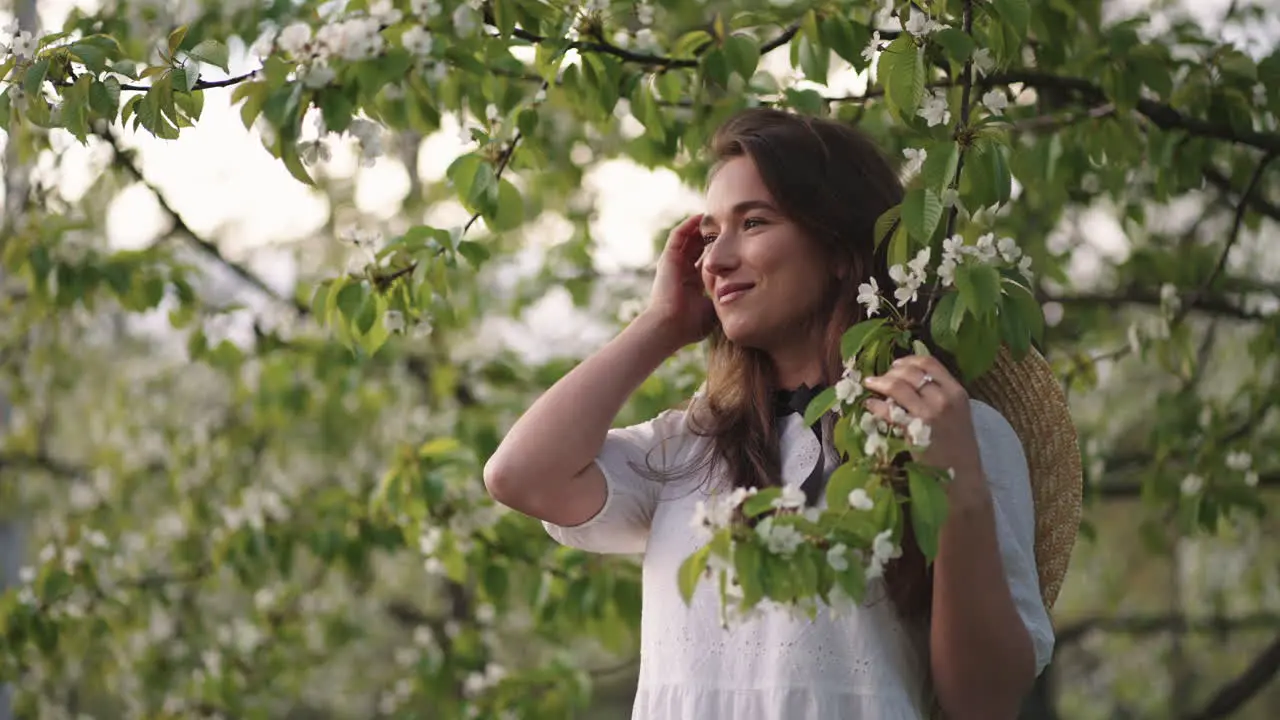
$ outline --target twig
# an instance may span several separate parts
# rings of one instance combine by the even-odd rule
[[[1038,299],[1042,302],[1056,302],[1065,306],[1085,306],[1092,305],[1111,306],[1123,304],[1132,305],[1161,306],[1161,299],[1158,293],[1136,288],[1132,288],[1112,293],[1086,293],[1066,295],[1055,295],[1040,293]],[[1194,310],[1209,314],[1245,321],[1266,321],[1268,317],[1260,312],[1247,310],[1220,298],[1204,297],[1189,302],[1185,307],[1190,310]]]
[[[168,201],[162,191],[147,178],[134,160],[134,151],[123,148],[119,140],[108,127],[97,134],[109,144],[113,152],[113,162],[124,169],[131,177],[149,190],[154,196],[161,209],[170,219],[173,225],[173,231],[183,236],[193,248],[225,267],[242,280],[275,301],[290,306],[302,316],[310,315],[310,308],[304,303],[281,296],[260,277],[241,264],[231,260],[223,254],[217,244],[202,237],[190,227],[182,216]]]
[[[971,140],[969,124],[971,110],[970,106],[973,81],[973,61],[971,56],[966,61],[962,71],[963,75],[963,85],[960,121],[955,131],[955,138],[958,142],[957,167],[948,188],[958,190],[965,159],[966,151]],[[928,325],[940,290],[941,276],[934,279],[932,290],[921,322]],[[960,202],[957,197],[948,214],[944,238],[949,238],[953,235],[959,212]],[[963,11],[963,32],[972,39],[972,0],[965,0]]]
[[[1269,153],[1260,161],[1241,196],[1237,204],[1230,234],[1212,271],[1179,311],[1173,322],[1174,326],[1183,320],[1193,305],[1205,296],[1224,269],[1230,252],[1238,240],[1241,233],[1244,217],[1249,206],[1249,201],[1259,185],[1267,167],[1276,157],[1280,150]]]
[[[256,76],[263,69],[259,68],[243,74],[219,80],[206,81],[198,79],[191,89],[191,92],[200,90],[220,88],[239,84]],[[118,87],[122,91],[149,92],[152,88],[148,85],[122,84]],[[55,87],[71,87],[74,83],[67,81],[50,81]]]
[[[1165,632],[1180,632],[1215,633],[1233,630],[1280,629],[1280,614],[1267,612],[1231,617],[1190,618],[1178,614],[1156,615],[1101,616],[1076,621],[1058,629],[1056,633],[1056,643],[1059,648],[1075,643],[1091,632],[1102,632],[1144,635]]]
[[[1203,709],[1193,714],[1186,716],[1186,720],[1216,720],[1232,714],[1264,688],[1280,671],[1280,636],[1277,636],[1253,661],[1244,673],[1228,682],[1217,691]]]

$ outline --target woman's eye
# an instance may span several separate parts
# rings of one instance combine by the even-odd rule
[[[751,229],[755,227],[760,226],[765,224],[763,218],[748,218],[744,220],[744,229]]]
[[[710,244],[716,240],[717,235],[713,234],[703,234],[702,238],[705,245],[706,244]]]

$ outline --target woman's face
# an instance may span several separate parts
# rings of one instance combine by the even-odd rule
[[[707,192],[705,213],[700,227],[707,243],[700,264],[701,276],[726,337],[737,345],[756,348],[769,352],[796,348],[811,341],[812,319],[821,308],[833,271],[818,248],[793,221],[782,215],[751,158],[742,155],[723,164],[715,174]]]

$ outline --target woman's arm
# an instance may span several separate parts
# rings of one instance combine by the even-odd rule
[[[604,506],[606,489],[603,475],[593,462],[615,418],[628,397],[679,345],[660,318],[645,312],[598,352],[584,361],[543,394],[513,426],[484,468],[484,481],[494,500],[535,518],[564,526],[579,525],[594,516]]]
[[[995,511],[985,475],[981,470],[958,472],[948,491],[949,514],[941,530],[938,555],[934,563],[932,620],[930,632],[930,660],[934,686],[950,720],[1014,720],[1035,679],[1035,656],[1030,634],[1013,600],[997,540]]]
[[[485,485],[495,500],[527,515],[561,526],[579,525],[594,517],[605,505],[607,489],[603,473],[594,463],[615,418],[627,398],[671,353],[706,336],[714,320],[714,310],[704,291],[696,263],[704,245],[699,228],[701,215],[694,215],[671,232],[660,258],[648,309],[612,341],[565,376],[536,401],[513,426],[484,468]]]
[[[911,356],[897,360],[884,376],[865,379],[867,387],[896,402],[912,416],[922,418],[932,429],[932,440],[918,460],[955,471],[947,488],[948,514],[940,532],[939,551],[933,566],[933,596],[929,646],[929,658],[934,689],[949,720],[1014,720],[1033,683],[1039,663],[1030,625],[1049,633],[1047,616],[1040,601],[1033,557],[1034,531],[1027,464],[1015,432],[993,408],[972,405],[966,391],[934,357]],[[886,421],[891,418],[887,402],[873,398],[867,408]],[[1016,578],[1023,603],[1015,602],[1010,576]],[[1052,641],[1040,643],[1046,659]],[[980,421],[982,433],[975,432],[975,417]]]

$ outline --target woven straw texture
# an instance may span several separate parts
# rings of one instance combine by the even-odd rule
[[[1020,361],[1014,360],[1008,349],[1002,347],[994,366],[971,386],[971,396],[996,408],[1010,423],[1022,443],[1029,467],[1036,518],[1036,536],[1035,551],[1042,598],[1047,608],[1052,608],[1061,587],[1077,535],[1081,513],[1082,469],[1077,435],[1063,391],[1046,360],[1034,349]]]

